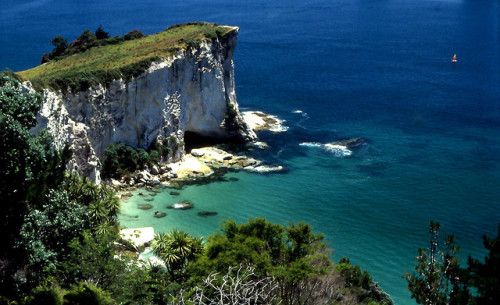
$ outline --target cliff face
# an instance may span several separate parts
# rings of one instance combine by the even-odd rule
[[[70,170],[75,169],[99,183],[101,161],[104,156],[104,151],[110,144],[119,142],[135,147],[148,148],[155,140],[170,147],[170,152],[162,161],[166,162],[179,160],[185,154],[184,145],[184,135],[186,131],[193,132],[199,135],[223,139],[233,139],[239,141],[250,141],[255,139],[255,134],[248,126],[239,112],[235,94],[233,56],[237,36],[238,28],[234,28],[222,41],[217,40],[203,41],[199,48],[180,51],[173,57],[154,62],[147,71],[127,82],[123,79],[115,80],[108,87],[100,86],[83,92],[73,93],[54,92],[47,89],[44,92],[44,100],[34,132],[46,128],[54,138],[56,147],[61,148],[66,142],[72,146],[74,153],[69,165]]]

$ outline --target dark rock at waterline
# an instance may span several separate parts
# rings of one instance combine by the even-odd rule
[[[154,200],[154,198],[145,198],[144,201],[150,202]]]
[[[140,192],[139,191],[138,195],[143,196],[144,196],[144,193]]]
[[[200,216],[204,217],[209,216],[214,216],[218,214],[217,212],[211,211],[201,211],[197,213],[199,217]]]
[[[183,210],[192,209],[194,207],[193,204],[190,203],[190,201],[181,201],[183,202],[176,203],[169,206],[166,208],[173,209],[178,209]]]
[[[150,204],[138,204],[138,208],[144,210],[148,210],[152,208],[153,206]]]
[[[158,212],[155,212],[154,217],[157,218],[162,218],[166,216],[168,214],[160,212],[156,211]]]
[[[180,194],[180,193],[175,191],[171,191],[170,194],[170,195],[175,196],[179,196]]]
[[[355,137],[357,138],[352,138],[335,141],[330,144],[346,146],[348,148],[355,148],[360,146],[366,143],[366,140],[361,138],[359,138]]]
[[[229,180],[230,181],[239,181],[239,178],[234,177],[230,177]]]
[[[152,192],[147,195],[151,196],[155,196],[158,194],[156,192]]]

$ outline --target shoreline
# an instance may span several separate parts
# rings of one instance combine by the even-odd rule
[[[263,162],[254,158],[243,155],[231,153],[221,148],[222,145],[214,145],[193,149],[188,153],[179,161],[171,163],[164,163],[150,167],[146,167],[120,179],[109,179],[106,183],[116,191],[120,199],[125,199],[131,196],[129,192],[138,188],[145,188],[149,190],[155,187],[162,186],[176,186],[186,184],[193,184],[199,181],[206,180],[213,176],[223,175],[225,172],[235,170],[246,170],[250,172],[277,172],[285,169],[281,166],[273,166],[267,165]],[[242,113],[244,119],[252,130],[259,131],[283,132],[289,129],[282,124],[286,121],[280,119],[273,115],[267,114],[260,111],[246,111]],[[269,147],[268,143],[257,141],[249,142],[246,146],[248,150],[255,149],[259,149],[263,150]]]
[[[180,190],[186,185],[205,183],[210,183],[229,172],[242,170],[257,173],[279,172],[284,170],[283,166],[266,165],[263,161],[244,155],[234,154],[222,149],[221,144],[193,149],[179,161],[171,163],[165,163],[138,171],[129,176],[119,179],[109,179],[106,183],[115,190],[118,198],[123,202],[134,196],[131,192],[143,188],[148,191],[159,192],[156,188],[163,187]],[[156,233],[153,226],[144,226],[133,228],[120,228],[120,236],[135,246],[138,259],[146,263],[161,264],[162,262],[152,254],[149,246]],[[283,132],[289,128],[283,125],[284,121],[279,119],[275,116],[258,111],[245,111],[243,115],[250,128],[255,131],[267,130],[273,132]],[[268,144],[257,140],[246,144],[247,150],[258,149],[263,150],[269,148]],[[160,218],[165,216],[165,214],[159,216],[153,216]],[[138,196],[142,195],[141,191]]]

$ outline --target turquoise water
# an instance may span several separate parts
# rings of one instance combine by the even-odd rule
[[[272,146],[267,150],[250,152],[257,158],[287,168],[283,173],[262,174],[241,172],[227,174],[240,180],[185,187],[178,198],[164,192],[154,197],[154,208],[145,212],[136,209],[136,195],[124,206],[124,213],[138,218],[121,216],[122,224],[129,227],[153,226],[159,231],[176,227],[194,234],[205,236],[215,231],[222,220],[228,217],[241,222],[258,215],[280,223],[304,221],[311,223],[318,232],[323,232],[334,251],[334,260],[346,255],[369,272],[394,299],[397,304],[414,304],[406,290],[403,272],[412,268],[417,249],[428,244],[427,227],[430,219],[443,222],[442,233],[454,233],[465,257],[469,253],[477,257],[484,255],[481,234],[495,235],[500,216],[500,1],[436,0],[388,0],[236,1],[220,0],[152,1],[87,1],[80,3],[57,0],[19,1],[5,0],[0,7],[0,66],[18,71],[37,65],[43,53],[51,50],[50,39],[61,34],[70,41],[87,28],[96,29],[100,24],[114,36],[136,29],[149,33],[157,32],[174,23],[202,20],[239,26],[241,30],[235,56],[236,90],[240,107],[272,113],[285,120],[290,129],[281,134],[261,133],[260,137]],[[343,157],[319,148],[300,145],[305,142],[325,143],[352,136],[367,139],[366,144]],[[166,210],[166,205],[183,200],[191,200],[196,207],[192,210],[180,211]],[[217,216],[201,217],[196,213],[201,210],[216,211]],[[166,211],[166,218],[156,219],[151,216],[157,210]],[[458,58],[457,65],[450,61],[455,52]]]

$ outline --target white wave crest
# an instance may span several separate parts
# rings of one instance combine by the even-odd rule
[[[299,114],[304,112],[301,110],[295,110],[291,112],[294,113]]]
[[[334,144],[326,144],[322,147],[327,151],[333,153],[335,156],[342,157],[350,156],[352,153],[353,152],[346,147],[346,146]]]
[[[299,144],[300,146],[313,147],[323,147],[323,144],[322,143],[314,142],[303,142]]]
[[[252,172],[257,172],[261,173],[270,172],[278,172],[283,170],[284,169],[283,166],[273,166],[261,165],[259,166],[253,166],[245,167],[245,170]]]

